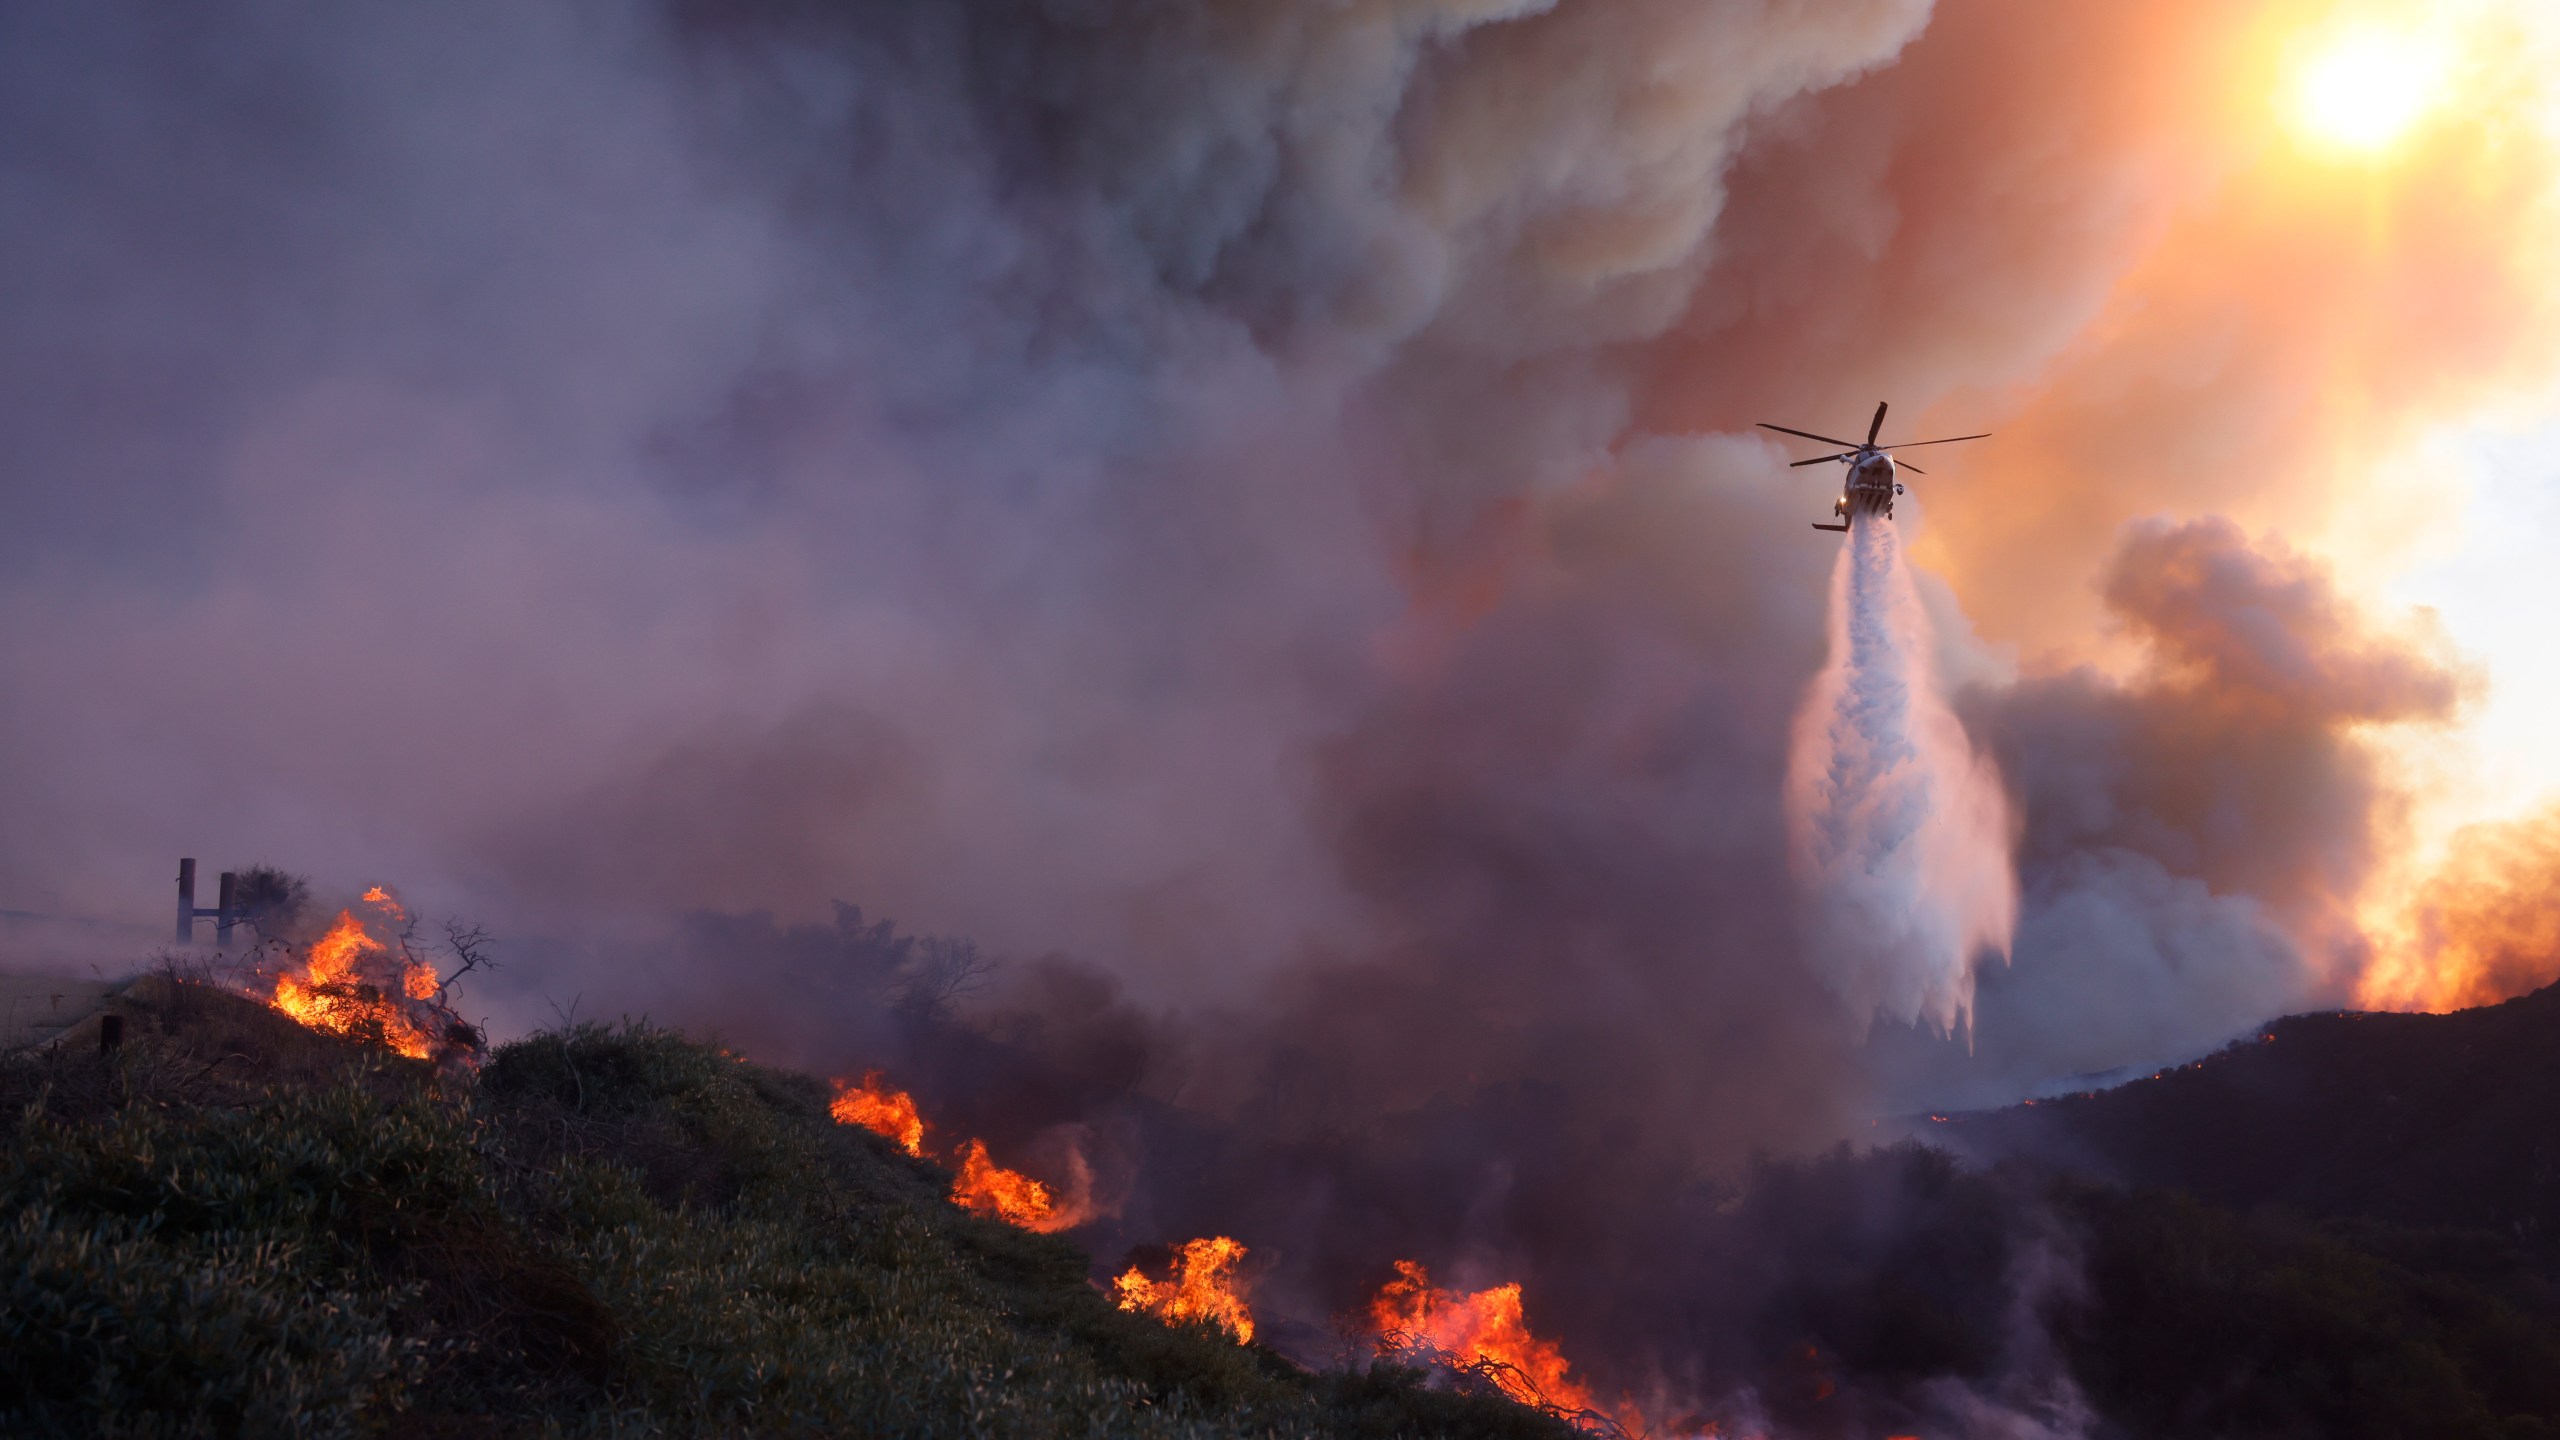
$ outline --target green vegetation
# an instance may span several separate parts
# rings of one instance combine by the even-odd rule
[[[1927,1432],[1925,1390],[1949,1377],[1990,1394],[2011,1380],[2067,1382],[2105,1423],[2100,1433],[2144,1440],[2314,1436],[2334,1440],[2560,1440],[2560,1309],[2529,1248],[2492,1233],[2403,1227],[2267,1208],[2241,1212],[2170,1190],[2102,1185],[2015,1163],[1989,1172],[1962,1170],[1940,1151],[1898,1146],[1772,1166],[1759,1173],[1731,1216],[1730,1253],[1757,1255],[1780,1283],[1759,1301],[1763,1341],[1807,1343],[1835,1362],[1844,1388],[1920,1402],[1894,1415],[1899,1428]],[[1789,1395],[1780,1370],[1760,1384],[1783,1427],[1824,1434],[1825,1408]]]
[[[0,1079],[10,1132],[0,1185],[0,1433],[15,1435],[269,1435],[1560,1436],[1562,1425],[1504,1401],[1427,1388],[1412,1371],[1308,1374],[1267,1350],[1117,1311],[1087,1280],[1088,1259],[1071,1244],[968,1215],[943,1199],[948,1177],[866,1133],[831,1123],[818,1081],[761,1068],[661,1029],[580,1027],[503,1047],[474,1081],[330,1041],[232,996],[161,980],[134,998],[131,1040],[114,1060],[74,1047],[11,1062]]]
[[[2530,1274],[2519,1255],[2482,1273],[2472,1264],[2485,1237],[2412,1233],[2312,1221],[2272,1210],[2245,1217],[2174,1193],[2120,1191],[2073,1184],[2058,1188],[2087,1241],[2089,1299],[2070,1328],[2068,1343],[2080,1379],[2132,1433],[2148,1435],[2316,1435],[2341,1440],[2560,1440],[2560,1314],[2516,1300]]]
[[[518,1436],[1567,1436],[1554,1418],[1396,1368],[1309,1374],[1267,1349],[1117,1311],[1073,1244],[970,1215],[946,1202],[947,1174],[826,1115],[826,1087],[655,1028],[578,1026],[504,1046],[473,1076],[323,1037],[225,991],[160,978],[126,998],[126,1044],[102,1058],[94,1031],[0,1069],[0,1435],[384,1435],[444,1440]],[[2532,1226],[2493,1231],[2215,1204],[2163,1189],[2105,1187],[2017,1164],[1977,1172],[1923,1147],[1898,1147],[1769,1165],[1692,1235],[1697,1273],[1720,1277],[1710,1329],[1680,1335],[1705,1398],[1750,1393],[1786,1434],[1930,1433],[1947,1383],[1996,1396],[2019,1380],[2085,1398],[2105,1435],[2560,1440],[2560,1290]]]

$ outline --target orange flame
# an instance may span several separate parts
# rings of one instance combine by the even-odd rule
[[[1161,1281],[1150,1280],[1135,1264],[1114,1281],[1120,1309],[1152,1314],[1173,1324],[1206,1319],[1233,1334],[1240,1345],[1251,1341],[1255,1327],[1248,1305],[1235,1288],[1234,1269],[1248,1249],[1231,1238],[1220,1236],[1189,1241],[1177,1251],[1171,1275]]]
[[[959,1169],[950,1199],[963,1207],[1044,1234],[1079,1226],[1096,1212],[1090,1202],[1091,1175],[1079,1148],[1066,1157],[1072,1171],[1067,1195],[1063,1198],[1046,1183],[993,1163],[983,1140],[973,1139],[954,1153]],[[829,1113],[839,1123],[864,1127],[897,1142],[909,1155],[922,1157],[926,1125],[911,1094],[891,1088],[881,1073],[868,1071],[858,1085],[839,1080]]]
[[[407,1001],[433,1001],[441,988],[435,970],[375,933],[376,928],[396,936],[408,914],[383,888],[368,889],[360,903],[370,914],[360,918],[354,906],[342,911],[328,931],[313,943],[299,972],[277,976],[269,1004],[312,1030],[354,1039],[376,1040],[406,1057],[431,1059],[438,1045],[431,1023]]]
[[[1482,1367],[1487,1377],[1515,1401],[1563,1412],[1602,1413],[1588,1388],[1568,1376],[1568,1363],[1556,1343],[1535,1337],[1525,1324],[1522,1286],[1515,1282],[1468,1294],[1432,1287],[1426,1268],[1416,1261],[1395,1261],[1397,1278],[1387,1283],[1370,1303],[1370,1322],[1387,1348],[1426,1348],[1452,1358],[1460,1367]],[[1609,1413],[1624,1430],[1643,1433],[1643,1418],[1630,1407]]]
[[[838,1092],[830,1106],[830,1113],[838,1123],[861,1126],[897,1142],[908,1155],[921,1157],[925,1126],[912,1095],[889,1088],[879,1071],[868,1071],[858,1085],[838,1080]]]
[[[993,1164],[982,1140],[972,1139],[961,1154],[961,1162],[951,1199],[974,1212],[993,1215],[1015,1225],[1041,1232],[1067,1228],[1059,1222],[1050,1187],[1028,1176]]]

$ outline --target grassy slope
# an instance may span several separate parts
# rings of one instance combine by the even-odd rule
[[[438,1082],[424,1067],[314,1036],[235,996],[160,982],[133,998],[129,1042],[112,1063],[87,1043],[0,1067],[0,1434],[787,1435],[1562,1436],[1560,1424],[1501,1401],[1423,1389],[1411,1373],[1307,1375],[1267,1352],[1115,1311],[1086,1281],[1088,1260],[1070,1244],[969,1216],[944,1201],[945,1175],[825,1116],[823,1087],[658,1030],[582,1028],[507,1046],[474,1083]],[[2228,1209],[2164,1191],[2119,1189],[2029,1172],[1965,1173],[1931,1151],[1900,1149],[1774,1167],[1723,1218],[1776,1287],[1751,1292],[1755,1341],[1773,1355],[1811,1344],[1837,1364],[1841,1395],[1788,1400],[1782,1372],[1700,1378],[1762,1393],[1791,1435],[1872,1435],[1844,1406],[1879,1417],[1938,1376],[1992,1384],[2013,1336],[2020,1257],[2050,1245],[2073,1278],[2039,1306],[2041,1326],[2112,1435],[2560,1440],[2560,1311],[2547,1277],[2510,1236]]]
[[[137,998],[132,1041],[115,1063],[74,1048],[6,1067],[9,1138],[0,1191],[0,1432],[16,1434],[775,1435],[1561,1435],[1564,1428],[1519,1406],[1425,1389],[1407,1372],[1309,1376],[1266,1351],[1119,1312],[1086,1282],[1088,1259],[1069,1243],[976,1218],[946,1203],[943,1174],[827,1117],[819,1082],[757,1067],[662,1030],[582,1028],[506,1046],[474,1084],[438,1084],[425,1068],[319,1039],[232,997],[163,984]]]

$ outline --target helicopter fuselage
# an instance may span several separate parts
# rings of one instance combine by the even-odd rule
[[[1850,465],[1841,495],[1834,505],[1834,514],[1844,519],[1856,513],[1878,514],[1890,519],[1893,512],[1894,500],[1900,489],[1893,458],[1879,449],[1862,452]]]
[[[1848,466],[1841,494],[1834,504],[1835,523],[1814,522],[1814,529],[1846,534],[1853,516],[1867,514],[1891,518],[1895,500],[1903,488],[1898,478],[1900,467],[1879,438],[1889,406],[1879,402],[1862,441],[1849,441],[1837,437],[1759,421],[1759,428],[1842,448],[1833,453],[1790,462],[1790,469],[1839,462]],[[1989,438],[1986,433],[1898,443],[1902,449]],[[1922,473],[1920,466],[1911,465],[1914,474]]]

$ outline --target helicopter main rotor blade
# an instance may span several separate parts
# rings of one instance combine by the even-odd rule
[[[1853,450],[1859,447],[1857,442],[1851,442],[1763,422],[1759,422],[1759,428],[1765,428],[1792,435],[1819,441],[1823,443],[1848,447]]]
[[[1895,464],[1897,471],[1906,470],[1914,473],[1923,474],[1927,473],[1918,466],[1896,459]]]
[[[1873,418],[1865,444],[1873,447],[1887,412],[1887,403],[1880,401]]]
[[[1958,442],[1984,438],[1989,438],[1990,432],[1979,434],[1917,442],[1898,442],[1885,448],[1892,450],[1928,445]]]
[[[1800,468],[1807,466],[1847,460],[1853,457],[1857,452],[1849,451],[1837,454],[1821,456],[1790,463],[1789,468]]]

